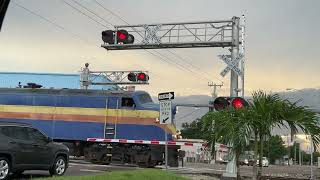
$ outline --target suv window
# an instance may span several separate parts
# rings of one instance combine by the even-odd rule
[[[7,126],[3,127],[2,128],[2,133],[6,136],[7,136],[11,138],[22,140],[28,140],[28,141],[30,140],[28,131],[27,130],[25,127],[8,126]]]
[[[3,126],[5,127],[1,127],[1,130],[2,134],[8,137],[15,139],[28,141],[39,142],[45,142],[47,138],[46,136],[42,134],[39,130],[33,128],[27,127],[8,126]]]
[[[27,132],[28,130],[29,137],[31,141],[40,142],[45,142],[47,138],[47,137],[42,134],[39,130],[32,128],[27,128]]]

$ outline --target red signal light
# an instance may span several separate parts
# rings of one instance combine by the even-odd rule
[[[117,31],[117,35],[119,39],[120,40],[124,41],[127,37],[124,33],[118,32]]]
[[[127,44],[127,40],[129,35],[127,31],[125,30],[121,30],[117,31],[117,41],[125,44],[126,42]]]
[[[241,100],[240,99],[236,99],[232,101],[232,106],[237,109],[241,108],[245,105],[243,105]]]
[[[147,76],[143,73],[139,73],[138,75],[138,79],[141,80],[145,79],[146,77]]]
[[[137,79],[140,81],[147,81],[149,79],[148,75],[147,75],[144,73],[138,73],[137,75]]]
[[[233,99],[231,103],[234,108],[236,109],[240,109],[245,107],[248,106],[248,102],[242,98],[241,97],[237,97]]]

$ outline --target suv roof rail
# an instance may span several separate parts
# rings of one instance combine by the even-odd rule
[[[0,121],[0,126],[5,125],[15,125],[24,126],[28,126],[32,127],[32,125],[27,123],[14,122],[6,121]]]

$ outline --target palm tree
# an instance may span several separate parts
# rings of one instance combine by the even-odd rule
[[[232,145],[231,150],[235,156],[236,161],[237,173],[237,179],[240,179],[240,169],[239,158],[241,154],[246,148],[248,146],[252,131],[252,124],[257,122],[254,122],[256,118],[254,116],[254,112],[250,109],[242,109],[238,110],[234,109],[227,109],[227,110],[216,112],[210,112],[202,118],[203,122],[203,132],[211,133],[211,138],[225,144]]]
[[[262,171],[262,163],[263,149],[263,145],[264,137],[269,136],[271,135],[271,131],[273,126],[281,119],[282,104],[282,100],[280,98],[277,94],[267,94],[261,91],[257,91],[252,94],[253,100],[250,107],[251,107],[256,114],[257,120],[260,123],[253,126],[254,132],[254,139],[255,137],[254,146],[254,162],[257,162],[257,155],[259,154],[259,167],[257,172],[256,163],[254,163],[253,170],[254,175],[253,179],[259,179],[261,175]],[[260,153],[257,152],[260,148]]]
[[[203,117],[203,132],[207,134],[208,141],[214,139],[220,142],[233,145],[231,150],[234,152],[237,164],[238,176],[240,175],[239,160],[240,153],[244,151],[245,148],[248,144],[248,140],[254,135],[254,162],[257,162],[257,156],[259,153],[259,168],[257,172],[256,163],[254,163],[253,170],[254,175],[253,179],[261,178],[262,168],[263,146],[265,137],[270,136],[273,128],[278,127],[286,127],[293,133],[298,131],[302,131],[307,134],[311,135],[315,146],[320,143],[320,129],[317,124],[318,122],[316,115],[305,107],[299,106],[295,103],[292,103],[285,99],[281,99],[278,94],[267,94],[261,91],[257,91],[253,93],[253,99],[249,107],[242,109],[227,109],[223,111],[214,112],[210,112]]]
[[[259,123],[253,126],[254,133],[255,139],[255,162],[257,157],[258,151],[258,142],[260,146],[259,161],[259,166],[258,173],[254,167],[253,169],[255,176],[254,178],[261,178],[262,168],[263,144],[266,136],[270,136],[271,132],[274,127],[286,128],[290,130],[292,134],[300,130],[307,134],[311,135],[313,139],[315,144],[320,144],[320,129],[317,125],[317,119],[316,115],[305,107],[296,105],[298,103],[292,103],[285,99],[281,99],[278,94],[267,94],[261,91],[253,92],[253,100],[251,104],[251,107],[256,114],[257,120]]]

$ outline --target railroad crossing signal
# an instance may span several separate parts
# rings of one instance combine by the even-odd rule
[[[137,81],[141,82],[145,82],[149,80],[149,76],[145,73],[141,72],[137,73],[132,72],[128,74],[128,80],[132,82],[139,82]]]
[[[216,111],[220,111],[225,109],[230,108],[230,104],[233,109],[241,109],[246,107],[250,105],[249,104],[244,98],[238,97],[233,98],[227,97],[219,97],[215,99],[213,103],[214,108]]]
[[[122,29],[118,31],[108,30],[106,30],[102,32],[102,39],[105,43],[110,44],[132,44],[134,41],[134,37],[133,35],[128,33],[128,31]]]
[[[220,74],[223,78],[231,69],[235,72],[236,72],[238,76],[242,76],[242,72],[237,66],[242,58],[243,58],[243,54],[239,54],[239,56],[233,60],[232,61],[231,55],[218,55],[218,57],[224,61],[227,65],[227,66]]]

